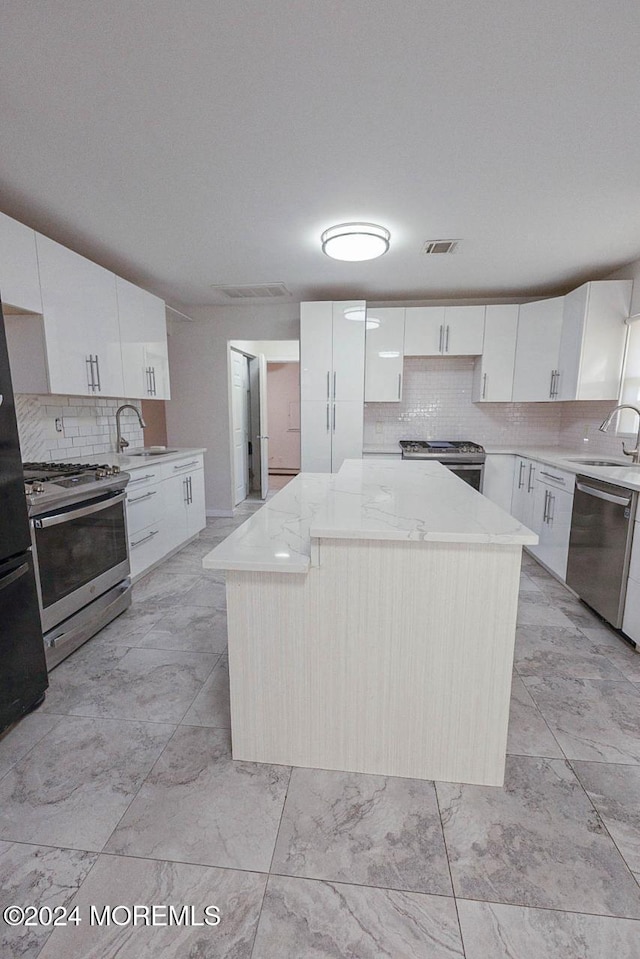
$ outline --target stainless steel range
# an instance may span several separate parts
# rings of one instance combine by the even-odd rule
[[[25,463],[24,467],[25,485],[48,669],[51,669],[130,605],[131,593],[125,499],[129,474],[120,472],[118,466],[62,463]]]
[[[481,445],[468,441],[407,440],[403,440],[399,442],[402,452],[402,459],[434,460],[441,463],[447,467],[475,489],[481,492],[482,488],[485,457],[485,450]]]

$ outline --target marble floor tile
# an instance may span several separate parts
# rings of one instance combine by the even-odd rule
[[[562,678],[555,679],[523,676],[523,681],[568,759],[589,760],[628,764],[640,764],[640,705],[635,687],[626,681],[597,680]]]
[[[87,644],[59,666],[52,676],[50,693],[45,704],[48,712],[61,714],[160,722],[178,723],[187,711],[215,664],[217,657],[213,654],[185,652],[178,650],[93,646]]]
[[[3,733],[0,737],[0,778],[18,761],[30,751],[59,721],[59,717],[48,714],[39,709],[22,718],[18,723]]]
[[[577,628],[530,626],[517,626],[514,663],[520,676],[596,678],[623,680],[623,676],[607,657]]]
[[[133,592],[132,605],[119,616],[96,634],[91,641],[92,645],[103,644],[134,646],[139,645],[139,641],[156,623],[163,615],[162,611],[151,607],[138,605],[136,587],[134,586]]]
[[[182,720],[182,724],[187,725],[226,728],[231,728],[230,706],[229,671],[227,656],[222,656],[214,668]]]
[[[218,926],[178,924],[161,926],[129,925],[91,926],[87,920],[77,927],[55,929],[40,955],[40,959],[177,959],[250,959],[266,881],[264,875],[180,863],[160,862],[102,855],[75,900],[81,916],[89,917],[91,905],[97,905],[101,912],[105,906],[141,904],[172,906],[179,911],[183,905],[193,906],[196,920],[204,923],[204,907],[217,905],[221,919]]]
[[[58,845],[76,849],[101,850],[172,734],[174,726],[156,723],[139,723],[66,716],[21,760],[0,781],[0,839]]]
[[[562,611],[547,602],[543,594],[523,592],[520,596],[517,617],[517,626],[524,626],[528,625],[537,626],[547,626],[574,629],[574,624]]]
[[[164,615],[144,637],[134,644],[143,648],[171,649],[192,652],[207,652],[217,656],[227,651],[227,620],[225,611],[209,607],[184,605],[167,609]]]
[[[507,749],[508,754],[553,758],[562,758],[563,754],[542,716],[527,691],[521,679],[516,676],[512,682],[512,688]]]
[[[464,944],[466,959],[636,959],[639,953],[640,935],[640,924],[637,920],[613,918],[543,909],[524,908],[515,906],[457,900],[458,911]]]
[[[434,786],[427,781],[313,769],[295,768],[292,774],[273,860],[272,873],[444,895],[453,895]]]
[[[271,876],[268,883],[252,959],[378,959],[464,959],[454,900],[442,897],[294,878]]]
[[[615,634],[600,636],[596,634],[594,641],[602,655],[605,655],[618,670],[622,676],[631,682],[640,682],[640,653],[624,640]],[[594,632],[590,630],[586,632]]]
[[[640,918],[640,890],[576,777],[565,761],[508,756],[504,788],[441,783],[436,784],[455,893],[457,897],[631,918]]]
[[[197,582],[183,594],[183,602],[188,605],[224,609],[226,608],[226,586],[222,583],[210,579],[205,575],[201,575]],[[201,571],[205,574],[208,571]]]
[[[542,590],[537,582],[533,579],[523,570],[520,576],[520,592],[533,592],[538,593]]]
[[[582,629],[595,628],[602,623],[599,617],[592,612],[582,603],[574,599],[569,596],[569,598],[561,599],[557,599],[555,605],[559,609],[569,618],[574,625]]]
[[[640,766],[630,766],[605,763],[574,761],[572,765],[575,772],[632,872],[640,874]]]
[[[144,609],[156,611],[165,607],[182,605],[186,592],[192,588],[202,577],[198,572],[170,574],[163,571],[163,566],[138,581],[134,586],[134,602]]]
[[[181,726],[176,732],[106,846],[108,851],[120,854],[221,866],[265,872],[269,869],[290,775],[290,767],[232,761],[228,730]]]
[[[22,843],[0,842],[0,897],[2,908],[14,904],[22,906],[33,905],[39,908],[69,907],[71,901],[97,859],[97,854],[83,851]],[[46,924],[18,927],[12,927],[0,918],[0,955],[9,959],[36,959],[45,942],[52,932],[52,926]]]

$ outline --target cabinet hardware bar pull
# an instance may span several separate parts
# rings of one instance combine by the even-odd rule
[[[543,523],[547,523],[547,510],[549,491],[545,489],[545,495],[543,511]]]
[[[553,392],[554,384],[555,372],[553,369],[551,372],[550,386],[549,393],[549,398],[553,398],[554,393]]]
[[[400,372],[398,375],[398,397],[399,401],[401,399],[402,379],[402,375]]]
[[[535,468],[533,464],[529,464],[529,474],[527,484],[527,492],[533,492],[532,479],[533,475],[535,472]]]
[[[335,434],[336,426],[336,405],[334,401],[333,406],[333,431]]]
[[[184,477],[186,478],[183,480],[184,494],[184,501],[187,506],[189,501],[188,498],[188,477]]]
[[[95,392],[95,386],[93,374],[93,359],[91,355],[86,359],[87,371],[87,375],[88,391]]]
[[[482,395],[482,399],[485,399],[486,397],[487,374],[487,373],[483,373],[483,384]]]
[[[101,381],[99,367],[99,358],[97,354],[95,356],[96,373],[97,381],[97,391],[101,393]]]
[[[157,494],[157,490],[153,490],[146,493],[133,499],[128,498],[128,503],[132,504],[146,499],[153,496]]]
[[[130,541],[130,549],[134,548],[149,540],[158,534],[159,530],[154,530],[149,533],[142,538],[136,541]]]
[[[157,395],[156,378],[155,371],[155,367],[152,367],[153,387],[153,395],[155,396]]]
[[[548,477],[559,482],[566,483],[566,480],[562,477],[554,475],[556,474],[551,474],[545,471],[541,471],[540,475]]]
[[[187,479],[188,483],[188,505],[191,505],[193,503],[192,482],[192,477],[188,475]]]
[[[445,352],[448,353],[449,351],[449,336],[450,328],[448,324],[446,327]]]
[[[135,483],[140,482],[144,480],[154,478],[156,474],[146,474],[139,477],[135,477],[129,480],[129,486]]]
[[[330,430],[330,402],[328,401],[326,405],[326,431],[329,432]]]
[[[549,491],[549,507],[548,524],[551,525],[553,524],[555,513],[555,496]],[[553,511],[551,510],[553,506]]]
[[[330,371],[327,371],[327,400],[330,400]]]
[[[333,379],[333,399],[335,403],[336,397],[336,390],[337,378],[337,374],[334,370]]]
[[[442,353],[443,351],[443,340],[444,326],[440,325],[439,347],[439,352]]]
[[[175,465],[173,468],[176,470],[186,468],[190,466],[198,465],[198,461],[190,461],[190,462],[182,464]]]
[[[520,465],[520,469],[518,481],[518,489],[521,489],[523,485],[523,473],[526,467],[525,463],[521,461]]]

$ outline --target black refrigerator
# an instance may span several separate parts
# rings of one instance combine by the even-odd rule
[[[13,723],[39,703],[43,698],[48,682],[42,632],[33,563],[22,466],[2,307],[0,302],[0,731]]]

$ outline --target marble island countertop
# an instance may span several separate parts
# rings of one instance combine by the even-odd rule
[[[439,463],[420,461],[386,461],[381,463],[348,459],[337,474],[300,474],[270,500],[252,517],[202,559],[204,568],[306,573],[311,563],[312,541],[316,539],[356,539],[404,542],[428,541],[433,542],[511,544],[536,544],[538,537],[508,514],[482,496]]]

